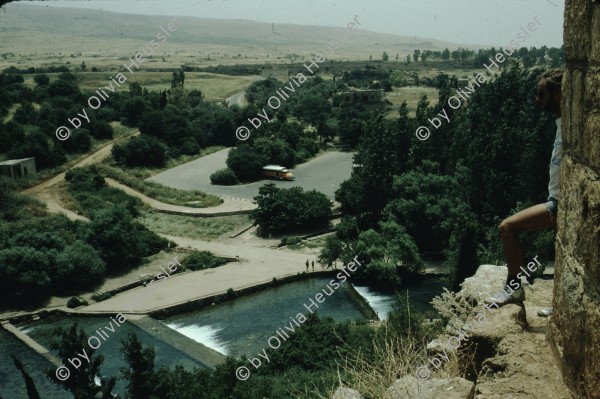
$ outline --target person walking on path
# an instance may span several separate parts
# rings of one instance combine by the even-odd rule
[[[309,271],[309,261],[307,258],[306,263],[306,271]]]
[[[312,269],[313,272],[314,270],[314,261],[315,260],[311,261]]]
[[[495,295],[484,301],[489,304],[494,303],[501,306],[511,303],[522,303],[525,299],[525,293],[521,283],[519,271],[523,263],[524,256],[522,247],[519,238],[519,233],[527,231],[538,231],[555,226],[559,196],[559,172],[562,155],[561,120],[561,85],[563,73],[560,69],[547,72],[540,76],[535,101],[537,106],[555,116],[557,128],[549,169],[549,195],[546,203],[538,204],[517,213],[503,220],[499,227],[505,259],[508,267],[508,276],[504,287]]]

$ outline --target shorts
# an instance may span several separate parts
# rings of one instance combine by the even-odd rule
[[[552,197],[549,197],[547,202],[544,204],[548,210],[549,211],[551,220],[554,221],[556,220],[558,205],[558,200]]]

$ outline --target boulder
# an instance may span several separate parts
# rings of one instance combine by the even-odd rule
[[[473,399],[475,391],[475,386],[473,382],[458,377],[449,379],[443,379],[433,378],[425,380],[418,379],[409,375],[395,381],[393,385],[387,390],[388,398],[393,399]]]
[[[360,394],[358,391],[345,387],[339,387],[334,394],[332,398],[333,399],[364,399]]]

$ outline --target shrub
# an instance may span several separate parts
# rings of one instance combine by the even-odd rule
[[[48,85],[50,80],[48,76],[44,74],[38,74],[40,75],[35,75],[33,80],[34,80],[35,83],[40,86]]]
[[[192,270],[200,270],[217,267],[223,265],[227,263],[226,259],[214,256],[213,254],[207,251],[200,251],[192,254],[187,257],[182,261],[182,265],[187,269]]]
[[[230,186],[228,185],[235,185],[239,183],[239,181],[234,171],[228,168],[224,168],[218,170],[210,176],[211,184]]]
[[[127,142],[113,146],[112,154],[116,162],[132,167],[140,166],[159,167],[164,166],[166,159],[166,153],[164,145],[155,137],[146,135],[130,138]]]
[[[80,306],[87,306],[88,304],[89,303],[85,300],[82,300],[77,297],[71,297],[67,303],[67,307],[73,309],[71,308],[76,308]]]
[[[267,164],[268,160],[262,153],[258,153],[254,148],[245,144],[239,146],[230,150],[227,161],[226,161],[228,168],[232,169],[238,178],[242,181],[250,181],[260,179],[262,172],[262,167]]]
[[[110,292],[106,292],[102,294],[94,294],[92,297],[93,300],[97,302],[99,302],[103,301],[112,297],[114,295]]]
[[[281,244],[284,245],[295,245],[299,244],[302,240],[300,237],[296,236],[284,236],[281,241]]]

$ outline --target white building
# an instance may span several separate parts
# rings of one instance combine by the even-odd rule
[[[0,174],[15,179],[25,176],[32,175],[36,174],[35,158],[26,158],[22,159],[10,160],[0,162]]]

